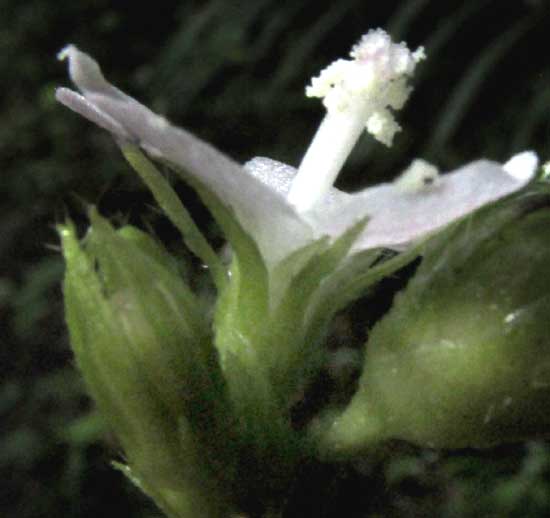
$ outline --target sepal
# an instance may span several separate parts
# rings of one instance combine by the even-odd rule
[[[548,272],[550,249],[548,230],[550,223],[550,192],[547,185],[539,184],[509,200],[483,210],[426,244],[423,262],[405,290],[397,296],[392,309],[373,329],[366,349],[364,367],[358,390],[347,409],[327,426],[321,443],[325,452],[352,454],[388,439],[402,439],[424,446],[442,448],[483,447],[546,435],[550,429],[550,339],[548,333],[550,314],[550,279]]]

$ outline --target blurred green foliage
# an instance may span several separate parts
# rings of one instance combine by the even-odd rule
[[[197,0],[150,3],[98,0],[64,2],[0,0],[0,75],[2,82],[0,140],[0,318],[0,417],[2,424],[0,439],[0,514],[20,518],[59,516],[80,518],[118,513],[139,517],[158,516],[108,463],[118,455],[117,448],[91,410],[69,352],[61,308],[60,281],[63,268],[52,226],[68,213],[84,227],[83,204],[94,203],[109,217],[152,227],[169,241],[173,249],[180,248],[164,219],[149,206],[151,198],[128,169],[108,137],[54,103],[54,85],[67,84],[65,69],[55,61],[55,53],[70,41],[96,57],[113,82],[240,160],[261,154],[297,164],[323,113],[318,102],[304,99],[303,87],[328,62],[343,55],[364,31],[382,25],[397,39],[405,39],[413,47],[424,44],[429,57],[415,79],[416,90],[400,121],[404,128],[391,151],[363,140],[339,180],[341,188],[354,189],[395,175],[417,155],[449,168],[481,156],[501,160],[520,150],[531,147],[548,159],[550,84],[550,60],[546,51],[550,16],[547,0],[390,0],[385,2],[306,0],[302,2]],[[389,460],[353,466],[304,466],[304,474],[289,502],[289,516],[340,516],[344,504],[352,506],[349,516],[391,517],[396,516],[547,516],[550,510],[550,447],[543,441],[480,452],[468,451],[444,453],[414,449],[402,444],[389,445]],[[370,318],[358,318],[368,307],[365,302],[339,318],[331,341],[341,344],[361,343]],[[177,186],[184,202],[217,245],[221,242],[204,209],[184,186]],[[388,281],[376,296],[387,304],[400,279]],[[314,396],[303,405],[316,405]]]

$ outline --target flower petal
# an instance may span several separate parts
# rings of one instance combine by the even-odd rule
[[[83,95],[64,89],[58,89],[57,99],[71,109],[111,132],[116,138],[138,143],[151,157],[164,160],[178,168],[183,169],[183,173],[209,190],[225,205],[231,209],[246,232],[250,234],[258,245],[267,263],[273,264],[312,239],[312,229],[278,191],[251,175],[247,174],[240,165],[210,145],[182,129],[176,127],[106,81],[97,63],[88,55],[69,44],[60,54],[60,58],[69,60],[69,75]]]
[[[457,220],[487,204],[498,200],[524,187],[534,176],[538,163],[535,153],[528,151],[516,155],[504,165],[486,160],[475,161],[452,172],[439,176],[434,184],[418,190],[403,189],[397,182],[381,184],[350,195],[333,188],[324,200],[305,215],[314,229],[317,237],[326,235],[336,238],[358,221],[366,217],[370,218],[366,228],[353,247],[352,253],[381,247],[399,250]],[[281,194],[287,195],[291,182],[297,171],[290,166],[269,159],[257,157],[246,164],[245,169]]]
[[[496,201],[524,187],[535,175],[537,160],[523,160],[524,168],[516,167],[513,175],[501,164],[487,160],[479,160],[466,165],[452,172],[442,175],[435,184],[416,191],[403,190],[396,184],[382,184],[355,194],[352,201],[346,206],[339,207],[338,211],[320,221],[319,225],[331,235],[338,235],[355,221],[366,216],[370,217],[367,227],[355,244],[353,251],[358,251],[380,247],[402,250],[414,242],[473,212],[485,205]],[[531,158],[535,155],[530,153]]]

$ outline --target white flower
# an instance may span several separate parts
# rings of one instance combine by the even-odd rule
[[[331,187],[333,179],[307,210],[299,210],[291,198],[297,176],[294,168],[268,159],[256,158],[243,167],[213,147],[182,129],[176,127],[106,81],[96,61],[70,44],[60,54],[60,58],[68,59],[70,76],[81,93],[60,87],[55,94],[60,102],[112,133],[117,141],[137,144],[152,157],[167,162],[184,171],[190,182],[206,188],[231,210],[242,227],[256,242],[269,268],[273,267],[292,252],[323,236],[336,239],[355,223],[368,217],[369,221],[350,253],[381,247],[401,249],[484,205],[520,189],[530,181],[537,166],[537,157],[532,151],[518,155],[504,166],[488,160],[476,161],[453,172],[441,175],[431,188],[404,189],[402,182],[382,184],[354,194],[346,194]],[[405,79],[423,55],[421,49],[412,54],[405,46],[391,43],[383,31],[374,31],[367,34],[352,52],[354,67],[365,66],[368,72],[365,78],[356,76],[350,85],[339,84],[351,98],[362,89],[377,91],[376,107],[361,124],[362,129],[367,123],[382,139],[389,140],[396,127],[392,125],[387,108],[399,109],[408,95]],[[310,92],[326,92],[325,103],[331,105],[333,100],[327,101],[328,96],[339,97],[320,80],[313,80]],[[327,76],[351,65],[341,63],[332,66]],[[318,177],[308,178],[310,188],[315,190]],[[390,83],[387,91],[380,87],[382,79],[378,75]],[[349,151],[339,150],[343,162]],[[336,115],[347,117],[345,108]],[[334,142],[327,141],[326,146],[338,147]]]

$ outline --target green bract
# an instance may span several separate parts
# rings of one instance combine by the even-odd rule
[[[210,337],[211,331],[200,309],[200,304],[175,271],[168,256],[150,237],[129,226],[117,232],[92,210],[92,225],[83,245],[79,244],[73,227],[69,225],[59,227],[67,266],[64,285],[65,306],[72,346],[91,393],[122,444],[129,466],[124,468],[134,481],[170,516],[191,515],[202,509],[210,516],[222,515],[223,501],[218,479],[213,477],[217,454],[226,459],[222,451],[228,435],[215,436],[224,425],[225,410],[222,405],[223,382]],[[200,444],[208,444],[208,462],[204,461],[205,452]]]

